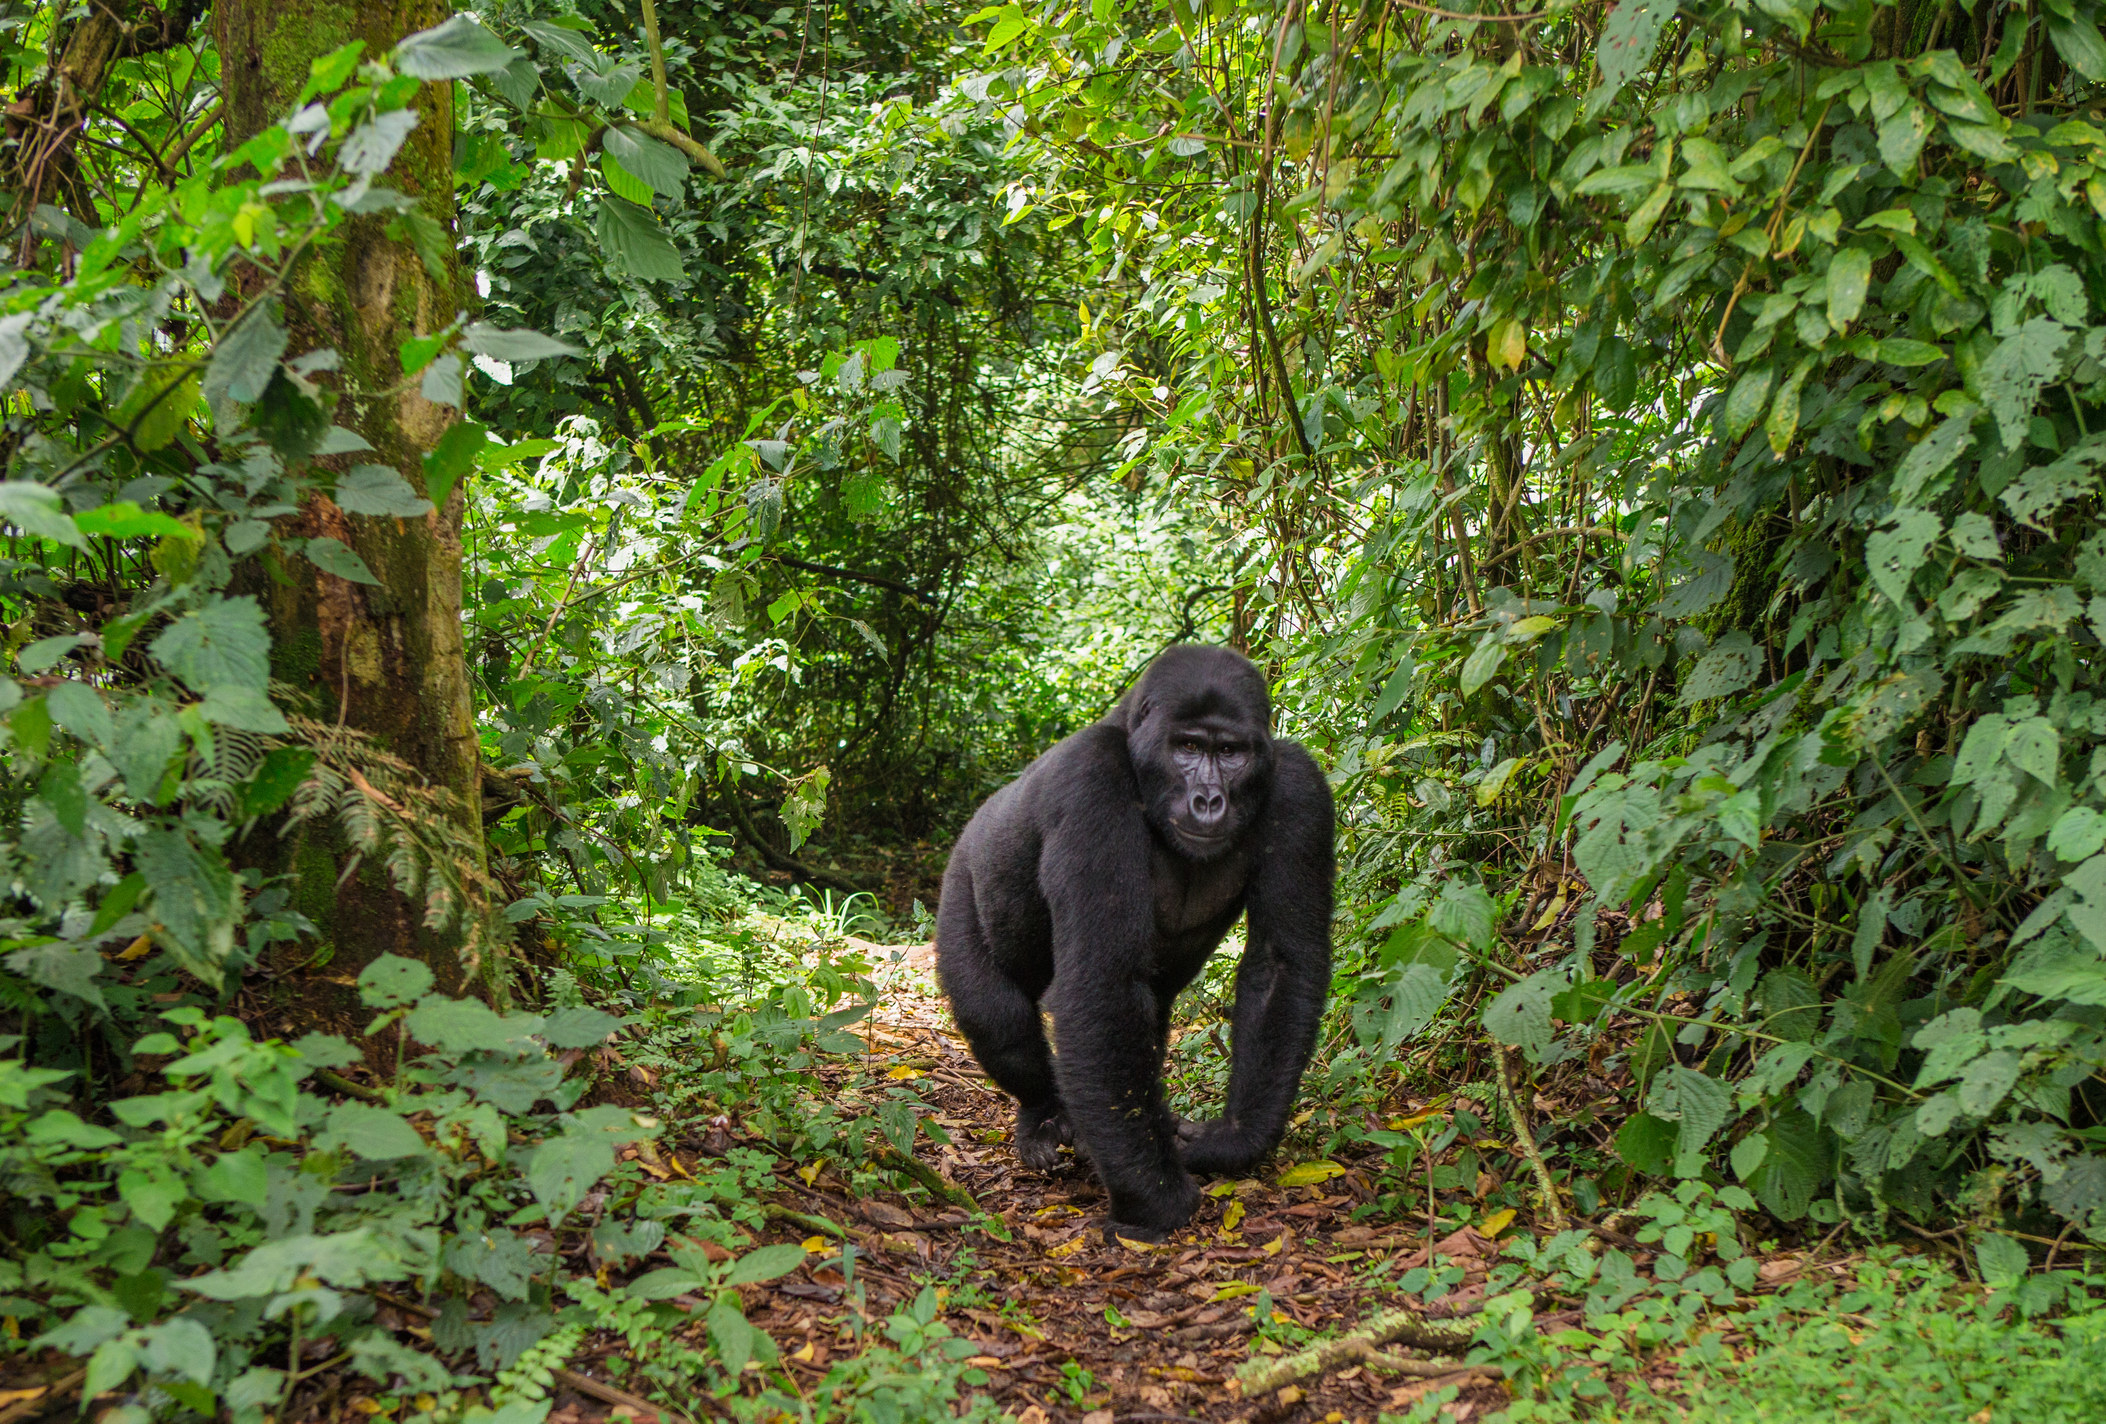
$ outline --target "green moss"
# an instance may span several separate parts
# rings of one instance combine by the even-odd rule
[[[352,6],[321,1],[301,6],[298,24],[272,24],[264,28],[259,56],[261,73],[268,90],[283,103],[289,103],[306,83],[312,61],[360,37],[357,25],[358,12]]]

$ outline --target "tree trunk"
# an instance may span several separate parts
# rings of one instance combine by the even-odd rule
[[[469,899],[441,929],[428,928],[426,896],[404,897],[389,878],[385,849],[359,857],[335,816],[307,820],[261,854],[292,877],[293,905],[316,923],[317,935],[285,951],[310,972],[286,976],[288,1016],[304,1026],[340,1026],[361,1016],[351,984],[362,967],[384,952],[419,959],[431,967],[442,990],[502,991],[490,935],[480,804],[480,765],[462,623],[462,490],[457,483],[442,508],[419,519],[349,517],[326,496],[314,495],[283,526],[289,537],[335,537],[360,554],[379,585],[350,583],[299,559],[262,590],[273,634],[274,677],[308,695],[310,718],[360,736],[316,740],[395,758],[396,794],[354,775],[348,784],[386,812],[393,832],[433,831],[417,838],[452,859]],[[450,243],[434,273],[408,242],[388,238],[379,219],[359,217],[314,254],[289,288],[286,316],[294,351],[330,346],[340,354],[339,389],[372,393],[403,385],[399,344],[449,325],[467,294]],[[314,60],[357,38],[368,56],[384,55],[405,35],[438,24],[451,12],[444,0],[286,5],[280,0],[220,0],[213,12],[222,61],[230,149],[289,111]],[[332,417],[375,447],[355,459],[394,466],[415,489],[424,487],[422,458],[458,415],[422,397],[412,380],[401,392],[378,399],[339,399]],[[387,178],[450,233],[454,225],[451,84],[431,83],[415,103],[420,117]]]

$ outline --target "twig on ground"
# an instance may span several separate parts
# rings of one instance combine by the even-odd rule
[[[762,1202],[761,1209],[764,1217],[842,1239],[851,1239],[852,1234],[848,1229],[824,1217],[791,1209],[772,1202]]]
[[[1376,1315],[1359,1330],[1271,1362],[1252,1362],[1237,1373],[1244,1398],[1258,1398],[1304,1377],[1320,1374],[1360,1359],[1383,1345],[1399,1343],[1418,1348],[1455,1354],[1470,1345],[1472,1332],[1429,1328],[1419,1310],[1393,1310]]]
[[[62,1377],[45,1388],[0,1410],[0,1424],[14,1424],[18,1421],[30,1418],[43,1412],[81,1387],[86,1377],[86,1369],[82,1368]]]
[[[980,1205],[970,1193],[946,1180],[934,1168],[895,1148],[889,1148],[878,1157],[881,1162],[906,1173],[938,1198],[972,1211],[981,1211]]]

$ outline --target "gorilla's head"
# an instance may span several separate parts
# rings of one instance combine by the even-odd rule
[[[1269,700],[1264,678],[1249,660],[1231,648],[1180,644],[1159,654],[1113,716],[1126,728],[1129,753],[1142,794],[1144,814],[1163,842],[1189,858],[1203,860],[1225,853],[1248,830],[1267,801],[1273,766]]]

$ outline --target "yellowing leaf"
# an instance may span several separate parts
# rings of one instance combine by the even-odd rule
[[[1289,1188],[1315,1185],[1341,1175],[1348,1169],[1331,1160],[1320,1160],[1291,1167],[1281,1174],[1278,1180],[1280,1186]]]
[[[805,1252],[816,1254],[826,1249],[828,1243],[825,1237],[818,1235],[813,1235],[803,1240],[801,1244]]]
[[[1237,1182],[1225,1180],[1213,1184],[1205,1189],[1207,1195],[1216,1198],[1231,1196],[1236,1192]]]
[[[1509,317],[1493,327],[1488,338],[1488,358],[1493,368],[1507,367],[1517,369],[1526,355],[1527,347],[1526,331],[1519,320]]]
[[[1484,1218],[1477,1228],[1478,1233],[1488,1238],[1495,1237],[1512,1223],[1516,1215],[1515,1211],[1510,1208],[1493,1213]]]
[[[1229,1282],[1218,1287],[1209,1303],[1217,1303],[1257,1293],[1260,1287],[1254,1284],[1245,1282]]]
[[[1265,1244],[1261,1249],[1266,1256],[1278,1256],[1288,1242],[1288,1234],[1284,1232]]]
[[[1225,1233],[1235,1231],[1245,1216],[1244,1204],[1239,1200],[1231,1200],[1223,1214],[1221,1230]]]
[[[797,1174],[808,1186],[813,1183],[825,1164],[823,1158],[814,1160],[797,1169]]]
[[[1077,1254],[1088,1245],[1089,1231],[1082,1231],[1065,1243],[1048,1250],[1045,1254],[1049,1259],[1063,1259]]]
[[[910,1080],[924,1076],[923,1071],[904,1065],[891,1068],[886,1075],[891,1080]]]

